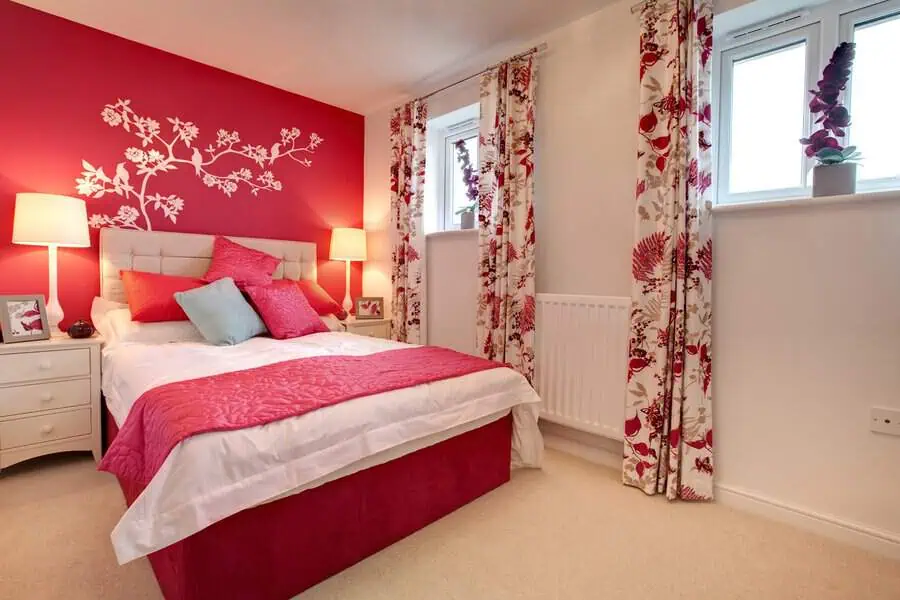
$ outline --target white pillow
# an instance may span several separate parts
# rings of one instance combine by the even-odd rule
[[[115,334],[109,322],[109,313],[114,310],[121,309],[127,309],[127,304],[119,303],[107,300],[100,297],[95,297],[92,304],[90,316],[95,328],[105,339],[106,344],[111,342]]]
[[[203,336],[190,321],[175,321],[144,323],[133,321],[127,305],[113,302],[99,298],[95,298],[92,308],[91,315],[95,327],[103,336],[107,346],[122,342],[131,342],[151,344],[161,344],[177,342],[203,342]]]
[[[179,342],[203,342],[204,338],[198,329],[189,321],[173,321],[144,323],[133,321],[129,310],[126,308],[113,310],[108,313],[108,319],[116,342],[132,342],[150,344],[161,344]]]

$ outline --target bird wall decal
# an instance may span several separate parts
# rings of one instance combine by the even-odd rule
[[[161,211],[163,218],[175,224],[187,200],[176,194],[150,193],[150,184],[182,165],[192,165],[195,174],[208,187],[217,189],[229,198],[241,188],[248,189],[251,195],[258,196],[261,191],[282,191],[282,184],[268,168],[256,173],[247,166],[222,175],[212,170],[216,162],[224,156],[237,156],[249,161],[259,168],[269,167],[282,158],[288,158],[308,168],[312,166],[311,157],[325,140],[317,134],[310,133],[305,144],[299,140],[302,132],[297,128],[281,128],[280,140],[268,146],[246,144],[239,146],[241,139],[238,132],[218,129],[215,144],[209,144],[203,151],[195,144],[201,131],[192,121],[183,121],[178,117],[166,117],[172,131],[163,135],[159,121],[139,115],[131,108],[131,99],[118,99],[115,103],[105,105],[100,116],[109,127],[121,127],[141,140],[140,147],[130,146],[124,150],[125,161],[117,163],[114,177],[110,178],[102,169],[83,159],[81,176],[76,179],[76,188],[79,194],[96,200],[112,193],[130,202],[120,206],[116,215],[93,214],[88,222],[95,228],[107,226],[153,231],[151,211]],[[132,173],[140,179],[137,188],[130,183]],[[178,153],[190,150],[189,159]]]
[[[203,158],[201,153],[198,148],[193,148],[193,152],[190,160],[194,167],[196,176],[200,176],[202,172],[203,162]]]

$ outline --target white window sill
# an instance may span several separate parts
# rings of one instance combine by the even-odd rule
[[[714,205],[711,210],[714,214],[788,208],[838,205],[845,204],[853,204],[890,201],[900,201],[900,191],[896,190],[891,191],[869,192],[835,196],[794,198],[778,200],[757,201],[728,204],[722,204]]]
[[[450,237],[466,237],[477,233],[479,230],[474,228],[465,230],[462,229],[439,231],[426,234],[426,239]]]

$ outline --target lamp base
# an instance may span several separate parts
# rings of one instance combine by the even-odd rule
[[[350,288],[350,261],[345,261],[346,264],[345,269],[345,289],[346,291],[342,306],[343,308],[348,314],[352,312],[353,306],[353,302],[351,297]]]
[[[58,299],[54,297],[50,297],[46,305],[48,325],[51,333],[57,333],[61,331],[59,325],[64,317],[64,313],[59,303]]]
[[[64,313],[61,307],[58,296],[57,249],[56,245],[52,244],[48,246],[48,256],[49,292],[46,305],[48,325],[51,333],[57,333],[60,331],[59,324],[64,317]]]

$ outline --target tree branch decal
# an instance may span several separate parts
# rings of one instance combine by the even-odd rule
[[[96,167],[86,160],[82,160],[83,171],[76,181],[76,189],[80,195],[96,199],[112,193],[123,198],[129,203],[121,205],[115,215],[93,214],[88,222],[95,228],[106,226],[152,231],[151,210],[174,224],[184,208],[186,200],[175,194],[149,193],[148,187],[153,178],[178,169],[180,165],[191,168],[207,187],[216,188],[229,198],[243,185],[255,197],[262,191],[282,191],[282,184],[269,168],[280,159],[289,159],[307,168],[312,166],[311,156],[324,141],[317,133],[310,133],[305,142],[299,140],[302,132],[296,128],[281,128],[279,140],[269,146],[242,144],[239,132],[218,129],[215,144],[210,144],[203,150],[194,145],[200,134],[199,128],[192,122],[173,117],[165,118],[172,130],[164,137],[159,121],[139,115],[131,108],[129,99],[118,99],[116,103],[105,105],[100,117],[111,127],[121,127],[138,138],[141,145],[128,147],[124,152],[125,161],[118,162],[111,177],[100,167]],[[256,173],[248,166],[224,174],[212,170],[215,163],[224,156],[237,156],[251,161],[259,169]]]

